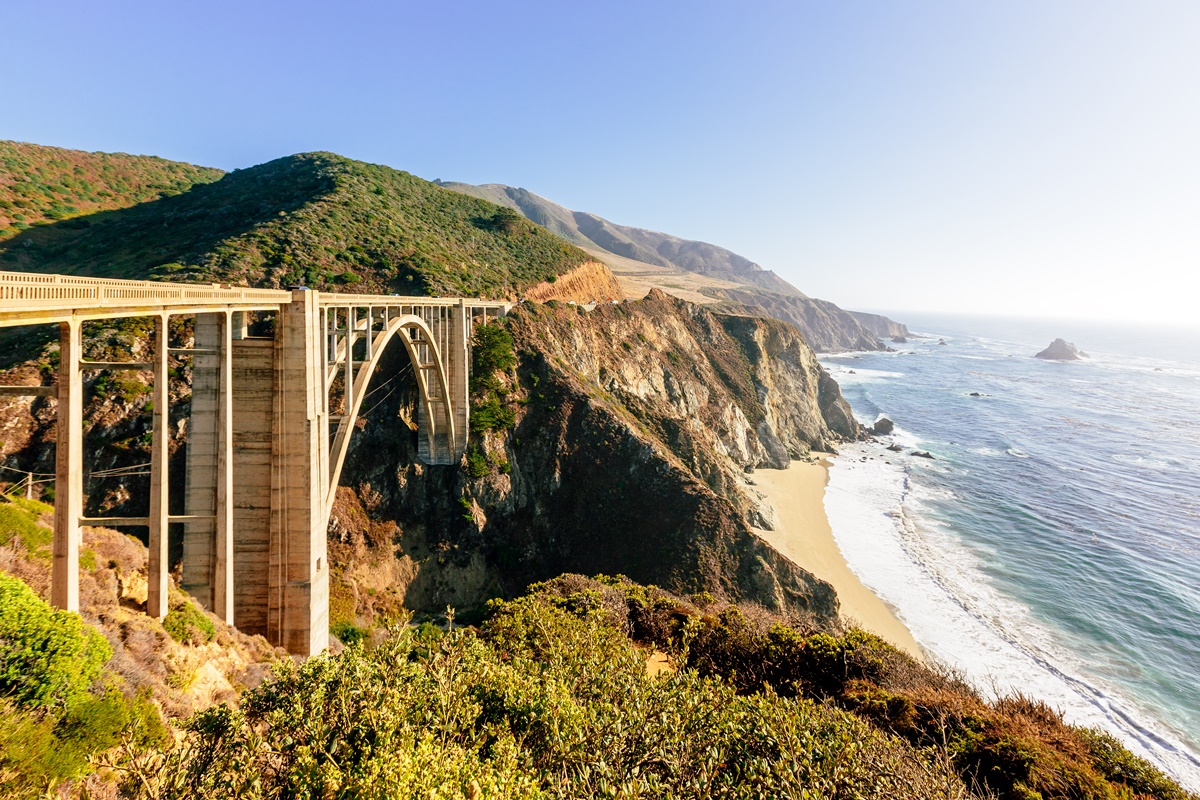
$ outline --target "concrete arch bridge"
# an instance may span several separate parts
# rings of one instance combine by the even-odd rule
[[[368,384],[388,346],[402,346],[411,360],[419,394],[418,419],[419,458],[430,464],[457,464],[466,448],[469,419],[468,377],[472,326],[508,313],[509,304],[479,300],[270,290],[224,286],[96,279],[58,275],[0,272],[0,326],[58,325],[61,348],[55,386],[0,386],[0,395],[57,397],[56,496],[51,598],[58,607],[78,611],[80,531],[83,526],[146,526],[149,530],[149,585],[147,613],[162,619],[167,611],[169,525],[183,525],[183,588],[222,619],[298,654],[320,653],[328,642],[329,568],[326,555],[326,530],[334,494]],[[149,512],[146,517],[84,517],[83,376],[89,370],[150,371],[153,403]],[[168,463],[169,385],[168,362],[171,356],[192,358],[192,390],[182,514],[170,514]],[[84,361],[82,323],[132,317],[153,318],[156,333],[150,361]],[[194,341],[190,347],[170,347],[168,325],[172,316],[194,316]]]

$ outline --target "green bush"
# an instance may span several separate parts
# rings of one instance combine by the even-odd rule
[[[468,449],[466,456],[468,473],[472,478],[481,478],[491,473],[491,466],[486,454],[478,446],[474,446]]]
[[[172,638],[181,643],[206,643],[212,640],[215,634],[215,626],[212,620],[189,599],[181,599],[172,606],[163,622],[163,627]]]
[[[38,513],[28,509],[29,504],[36,501],[14,500],[8,502],[0,500],[0,544],[8,545],[17,540],[32,555],[43,555],[48,558],[50,553],[42,551],[52,545],[53,533],[50,529],[37,524]],[[44,508],[50,508],[37,503]]]
[[[340,621],[331,626],[330,632],[340,641],[344,644],[348,646],[366,641],[369,635],[368,630],[352,622],[346,621]]]
[[[476,327],[472,341],[471,395],[472,401],[470,427],[473,432],[503,431],[512,428],[515,423],[515,413],[506,406],[504,397],[506,393],[498,374],[507,372],[515,367],[517,360],[512,336],[499,322]]]
[[[1111,735],[1092,729],[1084,729],[1081,734],[1098,769],[1108,780],[1126,785],[1136,793],[1166,800],[1189,800],[1189,795],[1146,760],[1132,754]]]
[[[66,710],[87,699],[89,686],[99,677],[102,667],[112,655],[112,650],[105,638],[84,623],[78,614],[53,609],[20,580],[0,573],[0,695],[25,708]]]
[[[499,323],[491,323],[475,327],[472,342],[472,381],[484,380],[498,371],[506,371],[511,369],[517,364],[512,335]]]
[[[90,757],[114,747],[123,735],[136,748],[165,747],[171,739],[147,693],[128,700],[119,688],[119,677],[101,672],[112,651],[106,639],[85,624],[77,614],[52,609],[20,580],[0,573],[0,714],[5,722],[0,728],[0,797],[41,797],[61,783],[81,776],[91,769]]]

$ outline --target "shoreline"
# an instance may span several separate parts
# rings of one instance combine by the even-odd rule
[[[877,635],[918,659],[925,660],[924,651],[892,608],[863,584],[851,570],[835,539],[824,506],[824,500],[831,464],[829,454],[813,453],[820,457],[815,461],[794,460],[788,469],[780,470],[760,468],[753,473],[754,485],[768,500],[776,511],[777,525],[774,531],[756,529],[757,535],[791,561],[834,587],[840,602],[840,614],[844,620]]]

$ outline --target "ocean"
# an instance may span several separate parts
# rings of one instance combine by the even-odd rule
[[[845,446],[833,464],[825,504],[835,536],[853,572],[894,608],[924,648],[990,695],[1019,691],[1058,706],[1070,722],[1104,728],[1193,790],[1200,790],[1200,349],[1200,332],[1078,323],[900,315],[910,329],[924,335],[885,353],[848,353],[821,357],[861,422],[871,424],[883,413],[897,424],[893,434],[876,443]],[[1091,356],[1079,362],[1048,362],[1031,357],[1061,335]],[[932,460],[912,455],[917,449],[933,454]]]

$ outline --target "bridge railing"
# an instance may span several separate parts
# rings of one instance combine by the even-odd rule
[[[218,303],[276,305],[290,302],[292,296],[286,291],[229,286],[218,284],[187,284],[109,279],[30,273],[0,272],[0,309],[17,304],[24,308],[37,307],[61,307],[68,304],[75,308],[114,306],[169,305],[201,305]]]
[[[487,300],[468,298],[443,298],[427,296],[377,295],[354,294],[335,292],[320,292],[317,303],[322,307],[372,307],[381,308],[389,306],[456,307],[463,303],[469,308],[485,308],[489,310],[508,310],[512,304],[504,301]]]

